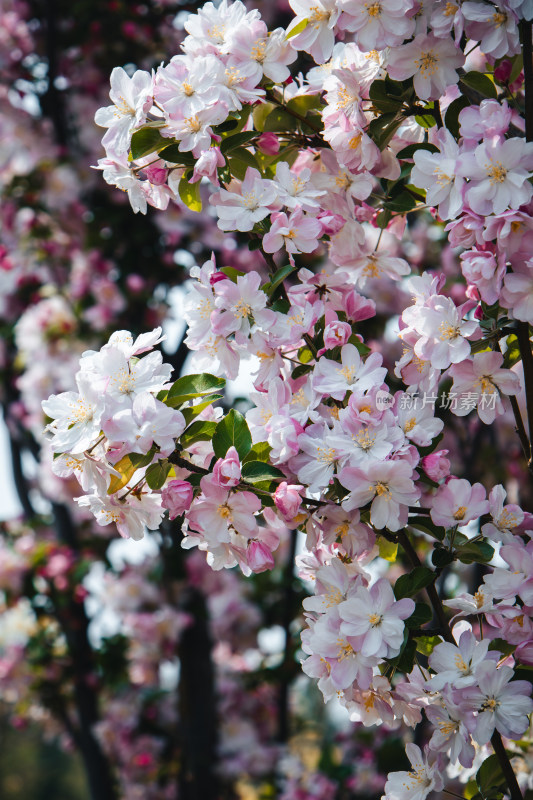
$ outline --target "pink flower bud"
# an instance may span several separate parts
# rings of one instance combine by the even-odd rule
[[[164,185],[166,182],[168,174],[168,170],[164,167],[156,165],[151,166],[147,167],[142,170],[143,174],[150,183],[157,186]]]
[[[211,286],[213,286],[217,283],[223,280],[229,280],[228,276],[227,276],[223,273],[219,271],[216,271],[211,274],[209,278],[209,282]]]
[[[275,155],[279,152],[280,148],[279,140],[277,136],[273,133],[269,132],[270,133],[263,133],[259,138],[257,142],[257,146],[259,147],[260,151],[267,155]]]
[[[250,540],[246,552],[248,565],[253,572],[257,573],[272,569],[274,568],[275,562],[272,553],[265,544],[256,540]]]
[[[214,484],[223,487],[234,487],[241,481],[241,468],[239,456],[235,447],[231,446],[228,450],[225,458],[217,461],[213,469],[213,480]]]
[[[323,210],[316,216],[322,225],[323,233],[332,236],[336,234],[344,227],[346,220],[339,214],[334,213],[328,210]]]
[[[168,509],[169,513],[169,517],[171,520],[187,511],[190,507],[193,496],[193,488],[186,480],[172,480],[162,489],[161,496],[162,504],[164,508]]]
[[[289,485],[286,481],[282,481],[278,486],[274,494],[274,501],[276,506],[286,521],[292,520],[299,512],[301,504],[301,497],[299,493],[303,489],[303,485]]]
[[[509,59],[504,59],[494,70],[494,79],[500,83],[504,83],[507,82],[511,74],[512,68],[512,63]]]
[[[449,451],[442,449],[426,456],[421,460],[421,464],[428,477],[437,482],[446,477],[450,474],[450,469],[451,465],[449,460],[445,457]]]
[[[339,321],[334,321],[327,324],[324,331],[324,345],[327,350],[332,349],[337,346],[343,346],[349,339],[352,333],[352,328],[348,323]]]

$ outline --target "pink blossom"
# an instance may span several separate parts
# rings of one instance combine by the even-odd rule
[[[288,522],[294,519],[300,511],[301,503],[301,497],[300,493],[304,487],[298,484],[289,484],[285,481],[281,481],[274,494],[274,502],[284,518]]]
[[[225,458],[219,458],[213,468],[213,477],[214,483],[218,486],[230,488],[239,485],[241,478],[241,467],[239,455],[235,447],[231,446],[228,450]]]
[[[169,517],[171,520],[181,515],[190,508],[193,497],[193,488],[189,482],[181,480],[171,480],[163,488],[161,494],[162,505],[169,511]]]
[[[348,340],[352,333],[352,327],[347,323],[336,320],[327,324],[324,330],[324,345],[326,349],[331,349],[338,346],[343,346]]]
[[[421,465],[426,473],[433,481],[438,482],[447,477],[450,473],[450,461],[445,457],[449,451],[445,449],[436,451],[421,459]]]
[[[448,528],[452,528],[458,525],[463,525],[489,511],[489,504],[486,498],[486,489],[479,483],[471,485],[468,480],[452,478],[449,482],[439,487],[432,502],[430,514],[433,523]]]
[[[275,562],[271,551],[263,542],[253,539],[249,541],[246,553],[247,564],[254,573],[258,573],[273,569],[275,565]]]

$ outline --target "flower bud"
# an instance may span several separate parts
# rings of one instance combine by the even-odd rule
[[[161,496],[162,504],[164,508],[168,509],[169,513],[169,517],[171,520],[187,511],[190,507],[193,496],[193,488],[186,480],[172,480],[162,489]]]
[[[286,521],[292,520],[299,512],[301,504],[301,497],[299,493],[304,487],[301,485],[289,485],[286,481],[282,481],[278,486],[274,494],[274,501],[276,506]]]
[[[352,333],[352,327],[347,323],[336,320],[327,324],[324,331],[324,345],[327,350],[346,344]]]
[[[324,234],[331,236],[336,234],[344,227],[346,220],[340,215],[328,210],[322,210],[317,216],[317,218],[321,223]]]
[[[231,446],[228,450],[225,458],[217,461],[213,469],[213,476],[214,484],[223,487],[234,487],[241,481],[241,468],[239,456],[235,447]]]
[[[421,459],[421,464],[428,477],[437,482],[446,477],[450,474],[450,469],[451,465],[449,460],[445,457],[449,451],[444,449],[435,452]]]
[[[258,573],[275,568],[275,562],[272,553],[266,545],[254,539],[249,541],[246,553],[247,555],[247,561],[250,568],[254,573]]]
[[[257,141],[257,145],[262,153],[269,155],[275,155],[279,152],[280,148],[279,139],[274,133],[268,132],[262,134]]]

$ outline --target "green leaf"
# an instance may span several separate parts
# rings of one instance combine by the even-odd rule
[[[172,467],[172,465],[166,459],[151,465],[147,469],[145,475],[146,481],[149,487],[153,490],[157,490],[161,489],[165,482]]]
[[[465,96],[461,96],[453,101],[449,106],[446,112],[444,122],[446,127],[456,139],[459,138],[459,123],[458,118],[461,111],[470,105],[470,101]]]
[[[183,414],[186,423],[189,424],[192,420],[213,403],[223,398],[224,395],[218,394],[211,395],[204,401],[195,405],[181,409],[181,413]]]
[[[490,791],[507,783],[501,769],[498,757],[494,754],[486,759],[481,766],[476,775],[476,782],[480,792],[484,796]]]
[[[415,639],[416,643],[416,647],[417,651],[427,656],[431,655],[435,647],[443,641],[441,637],[437,635],[433,636],[420,636]]]
[[[517,336],[514,334],[510,334],[506,340],[506,351],[504,357],[503,367],[510,368],[521,360],[521,354]]]
[[[353,344],[356,348],[359,354],[363,357],[367,355],[371,352],[371,348],[363,342],[354,334],[349,337],[348,343]]]
[[[379,556],[385,560],[390,562],[394,562],[396,560],[398,548],[398,544],[394,542],[389,541],[383,537],[379,537],[378,544],[379,552]]]
[[[299,34],[305,30],[309,23],[309,21],[307,18],[302,20],[289,30],[286,34],[286,40],[288,40]]]
[[[169,162],[189,167],[195,167],[196,160],[190,152],[180,152],[178,144],[172,144],[159,151],[159,157]]]
[[[293,131],[297,128],[298,121],[284,109],[276,106],[270,113],[265,120],[264,125],[264,132],[270,132]]]
[[[435,538],[439,541],[443,540],[445,536],[445,528],[438,526],[436,526],[429,517],[421,516],[415,516],[413,517],[409,517],[408,522],[408,526],[412,527],[425,533]]]
[[[385,113],[371,121],[368,127],[367,133],[382,151],[387,145],[397,129],[403,123],[403,118],[393,113]]]
[[[266,119],[274,109],[276,107],[275,104],[268,102],[256,105],[253,110],[253,116],[254,126],[257,131],[263,132]]]
[[[225,137],[220,144],[220,149],[223,155],[247,144],[253,139],[257,137],[257,131],[244,131],[246,132],[241,132]]]
[[[215,455],[219,458],[224,458],[228,450],[231,446],[235,447],[241,460],[250,452],[252,445],[251,435],[247,424],[243,415],[234,409],[231,409],[229,413],[218,424],[212,440]]]
[[[210,394],[214,391],[222,389],[225,385],[225,379],[206,373],[183,376],[177,379],[169,389],[166,404],[172,407],[178,406],[192,399]]]
[[[394,587],[394,593],[397,600],[408,597],[414,596],[424,588],[432,583],[436,576],[435,572],[429,568],[421,566],[422,567],[415,567],[410,573],[402,575],[398,578]]]
[[[218,423],[211,421],[203,421],[199,420],[192,423],[180,437],[180,442],[183,447],[186,448],[199,441],[210,441],[214,434]]]
[[[282,471],[271,465],[262,461],[248,461],[242,464],[242,477],[248,482],[254,484],[263,481],[267,481],[286,477]]]
[[[126,485],[132,476],[139,467],[131,461],[129,454],[127,455],[114,465],[114,469],[121,473],[121,478],[112,474],[107,492],[108,495],[114,494]]]
[[[298,95],[292,98],[287,104],[287,108],[303,116],[305,116],[311,111],[321,110],[324,106],[324,105],[319,94],[307,94],[303,95]]]
[[[268,296],[272,296],[275,291],[291,273],[295,271],[298,267],[290,264],[282,267],[275,272],[271,279],[271,281],[263,285],[262,288]]]
[[[408,159],[412,158],[417,151],[421,150],[425,150],[434,153],[439,152],[437,147],[433,145],[428,142],[423,142],[419,143],[416,143],[409,145],[401,150],[397,154],[398,159]]]
[[[161,137],[158,129],[153,127],[143,127],[133,133],[131,141],[131,152],[134,160],[142,158],[145,156],[163,149],[169,144],[169,140]]]
[[[228,166],[232,176],[242,181],[245,178],[248,168],[252,168],[260,171],[259,165],[254,155],[244,148],[233,150],[231,157],[228,155]]]
[[[497,99],[497,90],[495,85],[488,75],[475,71],[470,71],[461,76],[459,83],[459,87],[463,84],[473,89],[480,94],[484,98]]]
[[[405,213],[415,209],[419,200],[416,198],[409,192],[404,189],[401,191],[394,197],[384,202],[383,207],[391,211],[399,213]]]
[[[390,113],[390,112],[397,113],[403,104],[402,96],[392,94],[387,84],[386,80],[375,80],[371,85],[369,91],[369,96],[375,108],[381,112]]]
[[[254,444],[252,448],[244,459],[242,463],[247,463],[251,461],[255,461],[266,462],[269,460],[269,456],[272,449],[270,445],[266,442],[259,442]]]
[[[435,116],[431,113],[416,115],[415,120],[420,126],[426,129],[432,128],[437,124]],[[432,102],[427,104],[423,109],[429,112],[434,108],[434,102]]]
[[[458,558],[463,564],[480,563],[487,563],[491,561],[494,555],[494,548],[486,542],[480,541],[476,542],[470,542],[460,547],[456,548]]]
[[[411,629],[418,629],[431,620],[433,616],[433,612],[429,605],[417,602],[415,605],[415,609],[412,615],[405,620],[405,625]]]
[[[314,358],[313,353],[309,347],[305,346],[298,349],[298,357],[299,361],[303,364],[307,364],[311,362]]]
[[[202,203],[200,195],[200,181],[193,183],[188,182],[184,175],[180,180],[178,188],[179,195],[181,199],[188,208],[197,213],[202,210]]]
[[[233,267],[222,267],[219,271],[226,275],[233,283],[237,284],[237,278],[245,275],[246,273]]]
[[[450,564],[455,560],[455,556],[450,550],[440,547],[436,547],[433,551],[431,559],[434,566],[438,569],[442,569]]]

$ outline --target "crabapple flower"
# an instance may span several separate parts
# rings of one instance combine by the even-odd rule
[[[452,764],[458,761],[463,767],[468,768],[472,766],[475,754],[475,749],[468,728],[463,720],[464,712],[451,698],[451,692],[442,692],[443,706],[433,704],[425,708],[425,714],[435,729],[427,747],[436,752],[443,752],[447,753]]]
[[[154,442],[158,445],[162,456],[168,456],[175,448],[174,439],[179,437],[185,429],[185,419],[180,411],[170,408],[146,391],[135,396],[131,407],[122,408],[110,417],[103,420],[101,428],[111,443],[119,442],[124,444],[132,453],[146,454]]]
[[[436,451],[421,459],[421,465],[426,473],[433,481],[438,482],[445,478],[450,474],[451,464],[449,460],[445,457],[449,451],[445,449]]]
[[[237,277],[236,283],[228,279],[217,282],[214,287],[215,297],[215,310],[211,315],[211,325],[213,333],[218,336],[227,336],[234,332],[248,337],[252,328],[257,325],[264,329],[272,325],[275,319],[275,312],[266,308],[267,296],[260,288],[261,279],[257,272],[251,272]]]
[[[310,180],[312,171],[307,167],[295,174],[286,162],[280,160],[276,167],[276,173],[273,181],[277,188],[279,201],[291,211],[299,207],[305,211],[317,213],[320,209],[320,202],[318,198],[322,197],[326,192],[316,188]],[[262,134],[267,137],[270,134]]]
[[[82,453],[92,445],[100,433],[102,416],[104,409],[104,401],[100,392],[92,386],[91,382],[80,376],[77,381],[79,392],[65,392],[58,395],[52,395],[42,403],[43,412],[53,420],[47,427],[46,431],[52,434],[52,448],[54,452]]]
[[[519,739],[529,726],[529,715],[533,709],[533,701],[531,697],[532,686],[528,680],[512,680],[515,671],[510,667],[504,665],[498,668],[494,661],[486,661],[478,665],[476,672],[476,685],[462,689],[459,693],[461,705],[466,709],[476,712],[475,725],[472,734],[476,742],[481,745],[487,744],[495,730],[510,739]]]
[[[411,182],[415,186],[426,190],[426,201],[429,205],[438,207],[440,218],[448,220],[456,218],[463,209],[462,189],[465,182],[456,172],[456,166],[459,153],[459,147],[453,137],[445,128],[433,141],[439,148],[439,153],[431,153],[426,150],[417,150],[413,156],[414,165],[411,174]]]
[[[346,344],[341,349],[341,364],[326,357],[320,358],[314,370],[313,381],[313,388],[324,395],[329,395],[338,401],[344,399],[347,391],[359,390],[364,391],[381,384],[386,376],[386,369],[381,367],[382,361],[381,355],[374,353],[370,354],[363,363],[355,344]]]
[[[280,512],[286,522],[292,521],[299,513],[302,499],[300,493],[304,487],[298,484],[289,484],[283,480],[277,487],[273,497],[276,507]]]
[[[342,485],[349,489],[350,495],[341,503],[345,510],[360,508],[372,501],[370,512],[372,525],[379,530],[385,527],[392,531],[397,531],[407,523],[408,507],[419,499],[419,491],[412,480],[413,470],[407,461],[387,461],[387,462],[371,464],[364,471],[358,468],[349,466],[342,469],[338,477]]]
[[[339,28],[355,33],[354,39],[358,47],[364,51],[382,50],[386,47],[394,47],[400,45],[414,33],[415,21],[409,12],[412,4],[403,0],[379,0],[379,2],[369,3],[362,0],[340,0],[339,5],[343,13],[338,24]]]
[[[193,488],[189,482],[182,480],[171,480],[162,489],[161,494],[162,506],[169,511],[169,518],[172,520],[178,516],[180,516],[189,509],[193,498]]]
[[[431,791],[439,791],[443,786],[442,770],[438,760],[431,765],[427,756],[423,755],[419,747],[411,743],[407,743],[405,749],[412,766],[412,770],[389,773],[385,788],[385,793],[380,800],[424,800]]]
[[[506,543],[512,543],[514,540],[513,530],[522,524],[525,514],[518,505],[512,504],[503,505],[506,497],[506,492],[503,486],[499,484],[490,491],[489,498],[489,512],[491,516],[491,521],[483,525],[481,530],[482,535],[494,541]]]
[[[482,300],[490,305],[498,301],[504,276],[506,272],[505,259],[497,256],[489,250],[480,250],[474,249],[461,254],[461,269],[466,280],[478,290]]]
[[[94,515],[99,526],[104,526],[115,523],[120,535],[126,538],[131,538],[137,541],[144,537],[145,529],[157,530],[160,526],[164,511],[161,504],[161,496],[156,493],[149,493],[144,490],[140,492],[132,492],[123,497],[110,496],[86,495],[75,499],[79,506],[88,508]]]
[[[291,46],[297,50],[303,50],[309,53],[318,63],[322,64],[328,60],[332,53],[335,40],[334,35],[334,28],[340,13],[336,0],[289,0],[289,4],[297,16],[291,23],[287,29],[287,35],[305,20],[305,28],[290,39]]]
[[[447,684],[454,689],[475,685],[477,681],[476,672],[478,666],[488,660],[493,659],[496,663],[501,655],[495,651],[487,651],[491,640],[485,639],[480,642],[477,641],[471,630],[464,630],[459,638],[457,646],[449,642],[442,642],[435,647],[429,658],[429,665],[436,674],[431,677],[429,684],[432,690],[438,691],[444,688]]]
[[[516,209],[529,202],[533,194],[533,187],[528,179],[533,168],[533,144],[517,137],[501,141],[499,136],[484,141],[473,151],[463,152],[457,162],[457,173],[469,181],[465,189],[465,200],[473,212],[484,216],[500,214],[509,208]]]
[[[465,32],[470,39],[480,42],[480,48],[483,53],[496,59],[506,55],[513,55],[520,51],[518,24],[517,19],[510,9],[506,10],[503,3],[498,4],[495,9],[494,5],[468,1],[461,4],[461,11],[465,21]]]
[[[223,231],[234,230],[244,232],[252,230],[256,222],[260,221],[270,214],[273,206],[277,203],[278,193],[276,186],[273,181],[262,179],[256,169],[249,167],[239,191],[231,191],[223,189],[210,197],[210,203],[214,205],[219,218],[218,227]]]
[[[415,329],[422,337],[414,344],[414,352],[422,361],[430,361],[433,368],[438,369],[445,369],[452,363],[457,363],[463,360],[470,354],[470,344],[466,339],[479,329],[475,320],[462,320],[459,310],[451,298],[440,295],[434,295],[429,300],[426,306],[415,307],[412,311],[416,314]]]
[[[109,154],[116,157],[126,156],[129,150],[132,131],[146,121],[146,115],[153,103],[153,80],[151,74],[138,69],[130,78],[122,67],[114,67],[110,79],[111,86],[110,97],[114,105],[98,109],[95,115],[95,124],[109,129],[101,141]]]
[[[239,485],[241,478],[241,466],[239,456],[235,447],[231,446],[228,450],[226,456],[218,459],[213,468],[213,482],[218,486],[230,488]]]
[[[456,46],[451,38],[440,39],[430,34],[418,34],[411,42],[392,49],[388,60],[387,69],[391,78],[401,81],[413,76],[414,90],[422,100],[438,100],[446,91],[448,87],[457,83],[459,78],[456,70],[463,66],[465,59],[464,54]]]
[[[513,273],[509,273],[505,276],[503,289],[501,295],[501,304],[512,311],[513,317],[518,320],[533,323],[533,261],[529,260],[522,268],[516,269]]]
[[[359,648],[362,655],[384,658],[392,658],[399,654],[403,640],[404,620],[411,616],[415,608],[413,599],[407,598],[396,601],[390,583],[384,578],[380,578],[370,589],[360,586],[350,598],[339,605],[338,609],[342,622],[340,630],[346,636],[360,639]]]
[[[434,524],[449,528],[465,524],[470,521],[478,518],[489,511],[489,504],[486,498],[486,489],[479,483],[472,485],[465,479],[452,478],[449,482],[439,487],[431,503],[430,515]]]
[[[451,366],[448,373],[453,379],[452,391],[457,394],[459,401],[452,409],[453,413],[458,416],[466,416],[476,405],[480,419],[487,424],[491,424],[496,417],[504,413],[504,408],[501,395],[514,395],[520,392],[520,381],[517,375],[510,370],[502,368],[503,356],[500,352],[488,351],[475,354],[461,362]]]
[[[271,229],[263,238],[263,249],[269,253],[274,253],[284,247],[290,255],[299,252],[311,253],[319,246],[318,238],[322,233],[322,225],[316,218],[304,215],[302,208],[297,208],[288,216],[282,212],[276,212],[271,216],[272,224]]]

